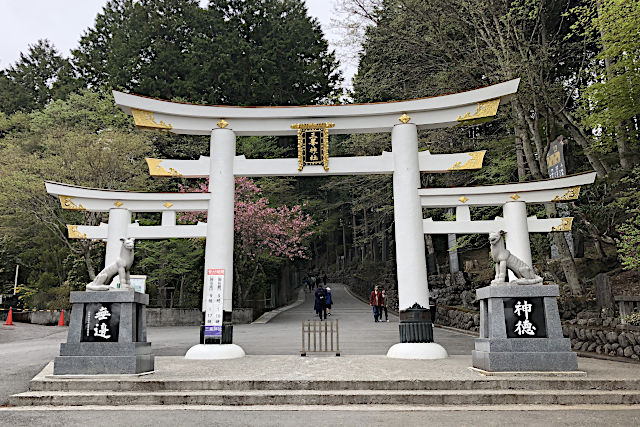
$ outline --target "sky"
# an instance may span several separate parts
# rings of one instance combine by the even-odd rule
[[[5,69],[17,61],[21,52],[26,52],[29,45],[45,38],[51,41],[56,48],[63,56],[68,57],[71,49],[75,48],[83,32],[94,24],[95,17],[102,9],[107,0],[0,0],[0,69]],[[305,0],[311,16],[315,17],[319,20],[332,49],[336,49],[337,58],[341,59],[340,49],[333,43],[339,36],[331,29],[330,20],[335,2],[340,0]],[[343,74],[348,87],[351,78],[356,70],[354,65],[341,61]],[[200,2],[206,4],[206,0]]]

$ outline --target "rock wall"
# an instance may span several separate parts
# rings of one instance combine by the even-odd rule
[[[437,313],[435,321],[435,325],[442,325],[475,332],[479,332],[480,320],[480,316],[479,312],[452,307],[439,305],[437,308]]]
[[[571,339],[572,349],[576,351],[582,351],[611,356],[624,357],[636,360],[640,360],[640,327],[628,325],[619,325],[619,319],[615,318],[606,318],[604,319],[592,318],[590,319],[577,319],[568,321],[563,324],[563,332],[564,336]]]

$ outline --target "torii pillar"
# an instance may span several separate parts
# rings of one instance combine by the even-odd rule
[[[429,297],[424,240],[422,228],[423,221],[421,204],[418,190],[421,186],[418,156],[418,144],[417,125],[410,123],[396,124],[392,130],[392,147],[394,163],[393,186],[395,234],[400,323],[399,327],[400,342],[389,349],[387,356],[393,358],[434,359],[447,357],[447,351],[441,346],[433,342],[433,329],[429,308]]]

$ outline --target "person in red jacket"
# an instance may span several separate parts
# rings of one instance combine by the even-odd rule
[[[384,298],[381,291],[380,291],[378,286],[375,286],[374,290],[371,292],[370,299],[370,306],[372,306],[373,313],[375,322],[379,322],[379,318],[381,317],[382,313],[382,307],[384,302]]]

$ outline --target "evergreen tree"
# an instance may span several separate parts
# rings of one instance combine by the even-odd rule
[[[11,114],[17,111],[30,111],[43,107],[53,99],[68,93],[68,88],[74,84],[70,74],[70,69],[68,61],[60,56],[53,45],[47,40],[40,40],[35,44],[29,46],[27,53],[21,53],[17,62],[6,70],[0,73],[0,110],[7,114]]]
[[[78,49],[73,52],[73,62],[79,75],[89,86],[122,89],[149,96],[215,104],[250,105],[282,105],[318,102],[332,94],[338,86],[339,76],[335,59],[323,37],[318,22],[309,18],[302,0],[272,0],[257,2],[233,1],[211,1],[208,9],[201,9],[197,0],[111,0],[97,17],[95,27],[88,30],[82,38]]]

